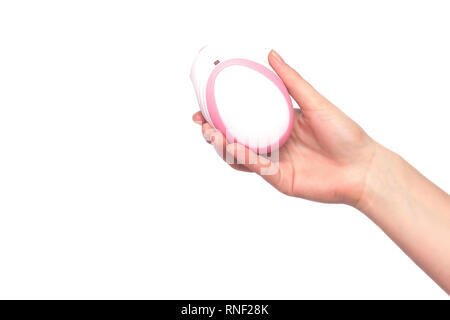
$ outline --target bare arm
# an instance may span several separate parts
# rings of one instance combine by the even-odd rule
[[[450,196],[427,179],[398,155],[381,146],[379,146],[370,169],[367,175],[364,193],[356,207],[371,219],[418,265],[450,295]]]

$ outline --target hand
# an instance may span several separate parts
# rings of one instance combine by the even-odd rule
[[[375,142],[354,122],[341,111],[322,96],[294,70],[282,60],[276,52],[271,51],[269,55],[270,64],[285,84],[289,92],[301,109],[296,109],[293,130],[285,145],[281,147],[275,173],[270,175],[264,174],[265,170],[274,164],[271,160],[257,154],[237,143],[227,143],[224,136],[209,125],[198,111],[193,117],[194,121],[201,124],[205,139],[214,145],[217,151],[225,158],[227,154],[238,163],[229,164],[236,169],[258,173],[278,190],[288,195],[324,202],[346,203],[354,206],[365,214],[373,221],[392,239],[428,274],[450,295],[450,207],[450,196],[428,180],[398,155]]]
[[[280,191],[288,195],[322,202],[345,203],[356,206],[363,194],[365,186],[365,178],[377,149],[377,143],[373,140],[353,121],[321,95],[279,56],[274,50],[269,53],[269,63],[285,84],[289,92],[301,109],[295,109],[293,129],[289,139],[279,150],[279,160],[276,173],[261,176]],[[270,160],[262,156],[257,155],[240,144],[234,143],[228,145],[223,135],[208,124],[199,111],[193,117],[194,121],[202,124],[202,131],[206,140],[214,144],[218,150],[223,148],[239,162],[231,165],[234,169],[253,172],[261,174],[265,168],[271,165]]]

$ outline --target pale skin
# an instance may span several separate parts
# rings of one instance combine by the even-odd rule
[[[374,222],[419,266],[450,296],[450,196],[427,179],[398,155],[379,144],[366,134],[362,128],[319,93],[282,59],[279,54],[272,50],[269,54],[269,63],[285,84],[290,94],[301,108],[296,109],[292,133],[287,141],[279,150],[279,159],[275,174],[265,175],[263,169],[272,165],[271,160],[257,154],[237,143],[228,143],[222,134],[207,123],[199,111],[193,115],[194,122],[202,125],[202,132],[207,142],[212,143],[224,158],[227,154],[237,161],[229,165],[235,169],[259,174],[269,183],[282,193],[292,196],[320,202],[341,203],[351,205],[365,214]]]

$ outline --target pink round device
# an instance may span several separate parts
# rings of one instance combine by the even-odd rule
[[[216,48],[207,46],[200,50],[193,64],[191,71],[191,77],[202,114],[207,121],[226,136],[228,141],[238,142],[259,153],[263,154],[278,149],[288,138],[292,128],[293,120],[293,108],[291,99],[286,88],[280,78],[275,74],[267,63],[256,55],[242,53],[238,55],[228,48]]]

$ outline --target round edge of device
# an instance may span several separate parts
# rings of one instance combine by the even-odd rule
[[[289,121],[287,129],[276,143],[266,146],[253,147],[243,144],[258,154],[267,153],[280,148],[287,140],[292,130],[294,117],[292,101],[288,92],[282,80],[272,70],[261,64],[251,60],[240,58],[235,58],[221,61],[211,73],[208,79],[206,87],[206,108],[208,111],[213,126],[220,131],[234,142],[241,143],[238,139],[227,132],[226,127],[222,120],[216,104],[214,92],[214,86],[216,78],[222,70],[230,66],[239,65],[247,67],[263,75],[275,84],[285,98],[289,112]]]

